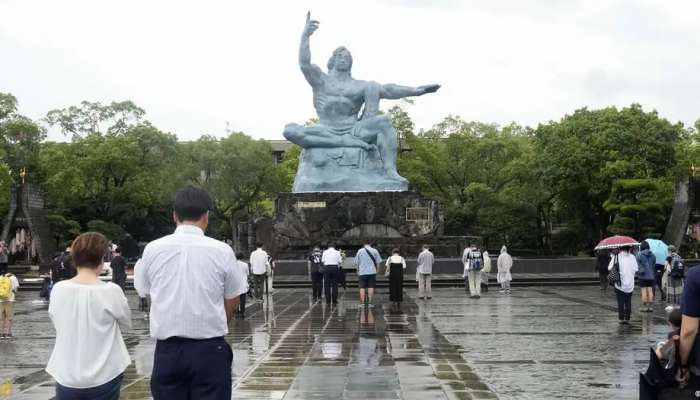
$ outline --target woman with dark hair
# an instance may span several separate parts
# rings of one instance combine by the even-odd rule
[[[614,255],[607,270],[611,271],[615,269],[618,271],[619,278],[614,285],[618,303],[618,308],[619,322],[622,324],[629,324],[631,313],[631,300],[634,289],[634,281],[635,275],[638,270],[638,264],[635,256],[630,253],[630,246],[620,248],[619,254]]]
[[[637,260],[639,268],[637,275],[641,289],[641,293],[643,306],[640,310],[642,312],[652,312],[653,310],[652,306],[654,297],[653,290],[655,282],[655,270],[656,260],[655,255],[651,252],[649,244],[646,240],[641,243],[641,250],[637,256]]]
[[[53,287],[49,309],[49,314],[56,330],[56,338],[55,345],[46,370],[56,381],[56,400],[68,399],[75,400],[87,399],[98,400],[107,400],[118,399],[124,371],[131,362],[121,332],[131,328],[130,309],[126,298],[120,287],[113,283],[105,283],[99,279],[108,242],[101,233],[89,232],[81,235],[73,242],[71,254],[74,264],[77,268],[77,275],[72,279],[61,281]]]
[[[398,308],[403,299],[403,289],[404,271],[406,268],[406,263],[404,258],[400,256],[398,247],[392,250],[392,256],[389,257],[386,262],[386,267],[385,276],[389,276],[389,288],[390,300],[394,306]]]

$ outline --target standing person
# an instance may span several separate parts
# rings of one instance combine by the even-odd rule
[[[135,286],[140,296],[151,295],[150,334],[157,340],[154,355],[154,363],[151,381],[151,389],[154,400],[204,399],[211,400],[230,400],[232,385],[232,350],[224,338],[228,331],[228,322],[234,317],[239,301],[239,295],[246,292],[246,282],[239,269],[235,268],[237,264],[233,250],[226,243],[204,236],[209,223],[209,212],[213,207],[213,200],[205,190],[188,186],[179,190],[175,196],[173,218],[177,226],[174,233],[149,243],[144,250],[142,266],[135,277]]]
[[[389,277],[389,294],[390,300],[396,308],[399,308],[403,298],[403,289],[404,271],[406,268],[406,263],[404,258],[400,256],[398,247],[392,250],[392,256],[387,259],[386,264],[386,270],[385,275]]]
[[[640,312],[652,312],[653,310],[652,306],[653,302],[653,290],[655,282],[655,271],[656,259],[655,255],[651,252],[649,244],[647,241],[643,241],[640,246],[641,250],[637,255],[637,261],[639,269],[637,275],[641,289],[641,294],[643,306],[640,308]]]
[[[418,283],[419,293],[419,297],[421,300],[425,298],[432,299],[431,282],[433,263],[434,265],[434,255],[430,250],[428,245],[424,243],[422,252],[419,255],[417,261],[417,271],[416,275]]]
[[[481,279],[481,287],[484,292],[488,292],[489,274],[491,270],[491,260],[488,252],[485,249],[483,252],[483,257],[484,265],[482,270]]]
[[[94,399],[105,400],[119,399],[120,388],[125,369],[132,363],[121,333],[131,328],[131,315],[128,302],[122,290],[115,284],[102,282],[99,277],[102,271],[107,240],[101,233],[89,232],[78,236],[73,243],[72,256],[78,272],[74,278],[59,282],[54,286],[48,311],[56,331],[56,341],[46,370],[56,381],[56,400]]]
[[[690,369],[691,353],[696,344],[696,340],[700,324],[700,268],[693,268],[688,273],[685,282],[685,286],[682,295],[681,308],[682,318],[680,334],[679,357],[679,367],[676,378],[680,383],[687,383],[692,376],[697,380],[697,371],[692,375]],[[700,362],[697,358],[693,369],[698,367],[697,363]]]
[[[267,270],[268,277],[267,282],[268,280],[268,290],[270,294],[274,293],[273,283],[274,277],[274,273],[276,265],[276,260],[273,256],[268,254],[268,272]]]
[[[239,299],[239,305],[237,315],[238,319],[245,319],[246,296],[248,289],[248,278],[250,273],[250,269],[248,264],[242,260],[245,258],[243,253],[240,252],[236,254],[237,263],[237,267],[240,271],[240,275],[245,282],[245,292],[240,295]]]
[[[372,247],[370,241],[365,241],[363,248],[359,250],[356,254],[354,261],[358,268],[358,274],[360,293],[360,303],[365,304],[371,307],[373,303],[374,290],[376,286],[376,277],[378,265],[381,261],[381,257],[378,251]]]
[[[334,244],[329,244],[327,249],[322,252],[322,260],[324,272],[324,293],[327,306],[331,304],[336,305],[338,296],[338,280],[343,259],[340,252],[336,250]]]
[[[57,262],[52,270],[52,280],[54,285],[59,282],[63,280],[71,279],[76,276],[77,272],[73,264],[71,253],[71,245],[69,245],[62,254],[58,257]]]
[[[323,278],[323,272],[322,253],[319,246],[314,246],[313,250],[309,257],[307,264],[307,270],[311,281],[313,302],[315,302],[322,300]]]
[[[472,244],[470,244],[464,251],[462,259],[464,266],[463,278],[466,277],[470,294],[470,298],[479,299],[481,291],[481,271],[483,267],[483,259],[481,251],[477,247]]]
[[[672,245],[668,246],[669,255],[666,260],[665,267],[666,283],[665,287],[666,291],[666,298],[670,305],[678,305],[680,296],[683,292],[684,281],[685,277],[685,268],[682,259],[678,253],[675,246]]]
[[[608,268],[611,260],[610,253],[605,250],[598,250],[596,257],[596,270],[599,276],[600,290],[606,292],[609,285],[608,276],[609,273]]]
[[[8,253],[8,249],[6,244],[5,241],[0,241],[0,270],[2,270],[4,266],[6,270],[7,269],[9,261]]]
[[[507,251],[507,248],[504,244],[501,249],[500,254],[497,260],[497,281],[501,286],[500,294],[501,293],[511,294],[510,284],[512,280],[511,269],[513,264],[513,260]]]
[[[148,296],[141,296],[139,293],[139,311],[143,312],[143,319],[149,319],[150,307],[150,300]],[[142,267],[142,257],[135,262],[134,268],[134,275],[137,275],[137,270]]]
[[[652,288],[652,293],[656,287],[660,292],[660,298],[662,302],[666,300],[667,292],[666,294],[665,288],[663,284],[663,279],[665,271],[665,260],[656,260],[656,263],[654,267],[654,272],[655,272],[654,276],[655,284]],[[670,248],[669,251],[670,254]]]
[[[256,243],[256,250],[251,253],[249,261],[250,261],[252,271],[255,281],[255,297],[262,302],[266,290],[269,290],[267,283],[268,272],[270,268],[268,253],[263,248],[263,243]]]
[[[12,323],[14,315],[14,306],[16,293],[20,286],[17,277],[13,274],[9,273],[7,264],[5,265],[0,265],[0,339],[12,339],[13,337],[11,331]]]
[[[634,281],[635,275],[639,268],[636,257],[630,253],[630,247],[626,246],[621,248],[618,254],[614,255],[608,267],[610,271],[618,265],[620,280],[614,284],[618,303],[618,315],[621,324],[629,324],[631,313],[631,300],[634,288]]]
[[[119,286],[123,291],[125,290],[127,275],[126,270],[127,264],[125,259],[122,255],[122,250],[120,247],[116,247],[114,251],[114,256],[110,264],[110,268],[112,269],[112,282]]]

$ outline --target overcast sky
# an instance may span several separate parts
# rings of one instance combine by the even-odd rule
[[[407,109],[419,128],[428,128],[449,114],[476,121],[532,125],[558,118],[581,107],[625,106],[635,101],[669,119],[691,124],[700,117],[700,7],[699,1],[566,0],[458,1],[445,0],[317,1],[218,1],[130,0],[108,1],[82,0],[0,0],[0,91],[13,93],[19,100],[20,112],[38,120],[50,110],[74,105],[83,100],[107,102],[129,99],[147,110],[147,118],[162,130],[177,134],[182,141],[196,138],[203,134],[224,135],[227,121],[232,128],[259,138],[279,138],[286,122],[302,122],[315,115],[311,102],[311,91],[297,67],[297,50],[307,8],[322,24],[311,40],[312,61],[324,68],[329,55],[340,44],[353,51],[355,78],[411,85],[442,83],[440,92],[419,98]],[[62,135],[51,131],[52,139]]]

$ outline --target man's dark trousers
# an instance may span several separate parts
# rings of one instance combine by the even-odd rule
[[[256,274],[254,275],[255,285],[255,296],[258,300],[263,298],[265,294],[266,286],[267,275],[266,273],[264,274]]]
[[[324,268],[324,287],[325,297],[326,303],[331,303],[336,304],[338,296],[338,285],[339,267],[335,265],[325,265]]]
[[[231,400],[232,378],[231,370],[233,355],[230,347],[223,337],[215,338],[199,340],[183,338],[172,338],[157,341],[154,357],[154,365],[151,380],[151,389],[154,400]]]

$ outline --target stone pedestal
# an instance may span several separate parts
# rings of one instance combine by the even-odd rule
[[[415,192],[399,192],[337,192],[315,193],[280,193],[276,203],[276,214],[269,239],[259,236],[278,258],[297,258],[309,253],[311,246],[335,243],[339,248],[353,250],[362,246],[364,240],[368,239],[377,244],[384,255],[391,251],[392,247],[398,246],[408,254],[416,253],[425,242],[434,247],[436,255],[443,253],[456,254],[464,244],[463,238],[443,238],[443,214],[440,204],[436,201],[428,199]]]
[[[300,157],[298,169],[293,189],[294,193],[341,192],[405,191],[408,189],[408,182],[404,179],[391,179],[386,175],[381,158],[376,150],[368,151],[358,148],[339,147],[341,148],[314,148],[304,149]]]

